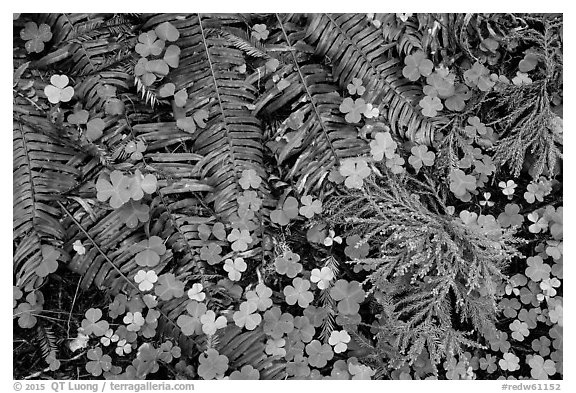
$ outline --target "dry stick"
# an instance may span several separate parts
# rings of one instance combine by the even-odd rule
[[[64,205],[59,201],[57,201],[59,205],[64,211],[72,220],[75,224],[84,234],[88,239],[94,246],[103,258],[116,270],[119,275],[125,279],[128,284],[138,292],[142,296],[146,295],[115,265],[103,251],[100,247],[92,237],[74,217]],[[180,327],[161,309],[158,309],[162,316],[163,316],[173,325],[179,330],[181,331]]]
[[[70,326],[72,313],[74,308],[76,299],[77,299],[78,291],[80,286],[81,280],[82,277],[79,277],[77,286],[75,292],[71,308],[69,314],[67,324],[67,337],[70,338],[70,333],[69,335],[70,330]]]

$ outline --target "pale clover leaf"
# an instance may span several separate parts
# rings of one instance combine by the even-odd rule
[[[437,116],[438,112],[442,110],[443,106],[439,98],[435,97],[426,96],[420,100],[419,105],[422,109],[422,115],[429,117],[433,117]]]
[[[458,197],[463,197],[467,192],[472,191],[476,189],[476,178],[471,175],[467,175],[460,169],[453,169],[450,173],[450,190]]]
[[[322,211],[322,202],[317,199],[315,201],[311,195],[306,195],[301,198],[302,205],[299,210],[300,214],[308,218],[312,218],[316,214],[320,214]]]
[[[346,178],[345,183],[346,187],[350,188],[354,188],[361,189],[363,185],[363,180],[368,177],[371,173],[365,158],[359,157],[361,158],[347,158],[341,161],[341,165],[339,169],[340,174]]]
[[[44,89],[44,92],[50,103],[55,104],[62,102],[69,102],[72,98],[74,94],[74,89],[72,86],[68,86],[69,78],[65,75],[53,75],[50,80],[51,84],[46,86]]]
[[[184,295],[184,283],[176,278],[173,273],[167,273],[159,276],[157,284],[155,287],[155,294],[159,296],[161,300],[167,301],[173,298],[178,298]]]
[[[404,60],[405,66],[402,71],[402,75],[412,81],[416,81],[422,76],[429,76],[431,73],[434,65],[432,61],[426,58],[426,55],[423,51],[419,50],[414,53],[414,54],[406,56]]]
[[[97,192],[97,199],[102,202],[104,202],[110,199],[110,206],[116,209],[120,207],[129,200],[131,195],[130,188],[130,179],[125,176],[122,172],[115,170],[110,174],[110,181],[109,181],[102,177],[98,179],[96,184]]]
[[[344,99],[339,108],[341,113],[345,113],[345,120],[349,123],[356,123],[360,122],[362,113],[366,112],[367,106],[365,101],[361,98],[354,100],[349,97]]]
[[[50,41],[52,37],[50,26],[44,23],[39,26],[34,22],[27,22],[24,27],[20,32],[20,37],[27,42],[25,42],[25,47],[28,53],[41,53],[44,49],[45,46],[44,43]]]
[[[391,158],[395,155],[397,144],[393,139],[389,131],[384,132],[379,132],[374,135],[374,140],[370,142],[371,154],[374,160],[381,161],[384,157]]]
[[[428,147],[425,145],[412,146],[411,151],[412,155],[408,159],[408,161],[416,170],[418,172],[422,166],[430,166],[434,165],[435,155],[433,152],[428,151]]]

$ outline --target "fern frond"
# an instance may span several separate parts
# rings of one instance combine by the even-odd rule
[[[13,240],[16,246],[14,256],[14,265],[15,285],[30,290],[37,287],[43,280],[34,273],[42,260],[41,245],[51,245],[59,249],[66,237],[66,232],[59,220],[60,212],[56,204],[59,196],[75,186],[80,172],[68,163],[78,152],[59,141],[53,126],[46,118],[35,115],[18,115],[15,111],[13,125],[13,177],[14,181],[13,200]],[[67,254],[61,251],[59,261],[65,263],[67,259]]]
[[[355,78],[361,79],[367,90],[362,98],[385,114],[393,131],[401,134],[418,143],[430,144],[434,136],[434,131],[441,120],[433,121],[423,116],[417,105],[422,95],[421,89],[415,86],[402,76],[402,66],[399,59],[386,56],[389,47],[382,36],[382,32],[377,29],[360,14],[322,14],[313,16],[308,26],[305,40],[316,47],[316,55],[328,56],[334,65],[333,72],[343,90]]]

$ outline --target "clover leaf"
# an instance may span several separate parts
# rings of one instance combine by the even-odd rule
[[[31,328],[36,325],[37,319],[35,314],[43,308],[36,305],[31,304],[27,302],[24,302],[19,304],[17,308],[14,311],[14,317],[18,316],[18,325],[22,328]]]
[[[518,226],[522,224],[525,218],[520,214],[519,215],[520,207],[516,204],[507,204],[504,209],[504,211],[498,217],[498,221],[503,228],[506,228],[512,226]]]
[[[435,156],[434,152],[429,152],[427,145],[419,145],[411,147],[411,151],[412,155],[408,159],[408,161],[415,169],[417,173],[423,165],[427,166],[431,166],[434,164]]]
[[[248,248],[248,244],[250,244],[254,241],[250,235],[249,231],[245,229],[241,230],[234,228],[231,232],[227,237],[228,241],[233,242],[231,246],[232,250],[241,252],[242,251],[246,251]]]
[[[498,186],[502,189],[502,193],[510,198],[514,193],[517,186],[517,185],[513,180],[509,180],[505,182],[503,181],[499,182]]]
[[[141,291],[148,291],[152,289],[155,282],[159,279],[154,270],[144,271],[146,270],[139,270],[136,274],[134,278],[135,282],[140,285],[138,286]]]
[[[355,95],[361,96],[365,91],[366,90],[364,86],[362,86],[362,80],[359,78],[352,78],[352,82],[346,86],[350,94],[352,95],[357,94]]]
[[[437,116],[438,112],[442,110],[443,106],[439,98],[435,97],[426,96],[419,101],[419,105],[422,109],[422,115],[429,117],[433,117]]]
[[[322,211],[322,202],[317,199],[315,201],[311,195],[306,195],[301,198],[302,205],[299,210],[301,215],[307,218],[312,218],[316,214],[320,214]]]
[[[159,296],[161,300],[167,301],[173,298],[178,298],[184,295],[184,283],[176,278],[173,273],[167,273],[159,276],[157,284],[155,288],[155,294]]]
[[[316,268],[311,271],[311,275],[310,280],[315,283],[317,283],[318,288],[322,290],[329,288],[330,283],[334,278],[334,274],[332,270],[328,267],[323,267],[321,270]]]
[[[314,367],[321,368],[327,365],[327,362],[333,358],[334,354],[333,350],[329,344],[321,344],[321,342],[317,340],[314,340],[309,343],[305,347],[308,358],[308,363]]]
[[[245,328],[248,330],[253,330],[261,323],[262,319],[260,314],[256,313],[257,309],[257,305],[255,303],[246,301],[240,304],[239,311],[236,311],[233,315],[233,319],[236,325],[241,328]]]
[[[465,196],[466,192],[473,191],[476,189],[476,178],[471,175],[467,175],[460,169],[453,169],[450,173],[450,189],[454,194],[456,196],[460,198]]]
[[[25,46],[28,53],[41,53],[45,48],[44,42],[48,42],[52,39],[52,35],[51,31],[50,26],[46,24],[42,24],[39,26],[34,22],[27,22],[24,27],[20,32],[20,37],[26,41]]]
[[[265,40],[268,38],[269,32],[266,25],[264,24],[255,24],[252,28],[252,36],[257,40]]]
[[[89,113],[87,110],[81,109],[82,110],[77,110],[73,113],[68,116],[68,121],[70,124],[77,125],[85,125],[88,121],[89,117]]]
[[[519,71],[523,73],[527,73],[535,69],[539,61],[539,56],[535,53],[534,53],[530,51],[525,54],[525,55],[523,59],[519,62],[518,67]]]
[[[358,158],[347,158],[341,161],[341,165],[339,169],[340,174],[346,178],[345,183],[346,187],[351,188],[361,189],[363,185],[363,180],[369,176],[371,172],[370,168],[369,168],[365,158],[362,157]]]
[[[143,158],[142,152],[143,153],[147,150],[147,146],[143,141],[137,140],[139,141],[131,141],[127,143],[124,149],[126,153],[131,155],[130,158],[134,160],[139,160]]]
[[[102,311],[97,308],[91,308],[85,312],[85,319],[83,319],[81,324],[84,334],[88,335],[93,334],[97,336],[102,336],[106,333],[109,328],[109,323],[104,320],[100,320],[102,316]]]
[[[175,85],[172,83],[166,83],[161,86],[158,91],[158,96],[162,98],[173,96],[175,92]]]
[[[341,314],[348,315],[353,315],[359,312],[359,304],[364,300],[365,294],[359,282],[355,281],[349,282],[340,278],[333,286],[330,291],[330,295],[334,300],[338,301],[338,310]]]
[[[283,291],[286,301],[289,305],[293,305],[297,303],[302,308],[306,308],[314,299],[314,295],[309,291],[310,287],[310,281],[298,277],[293,279],[292,284],[285,287]]]
[[[532,83],[533,82],[531,78],[525,73],[523,73],[519,71],[518,70],[516,76],[512,79],[512,83],[517,86],[528,85]]]
[[[203,246],[200,250],[200,259],[207,261],[209,265],[214,265],[222,261],[220,254],[222,252],[222,248],[218,244],[214,243],[209,243],[207,246]]]
[[[192,300],[199,301],[199,302],[203,301],[206,297],[206,295],[203,291],[203,285],[200,283],[196,283],[192,285],[192,286],[187,292],[188,297]]]
[[[501,369],[505,371],[509,371],[512,372],[517,370],[520,369],[519,362],[520,359],[515,355],[511,353],[507,352],[503,354],[503,359],[500,359],[498,363]]]
[[[69,102],[72,98],[74,94],[74,89],[72,86],[68,86],[69,78],[65,75],[52,75],[50,82],[51,84],[46,86],[44,89],[44,92],[50,103],[55,104],[61,102]]]
[[[359,259],[364,258],[368,255],[369,251],[369,243],[361,241],[361,237],[358,235],[353,235],[346,238],[346,242],[347,246],[346,246],[344,251],[347,256],[353,259]]]
[[[226,272],[228,272],[228,276],[231,281],[239,281],[241,278],[241,273],[246,271],[247,265],[242,258],[238,257],[233,260],[231,259],[226,259],[223,267]]]
[[[290,196],[285,199],[282,208],[278,208],[270,213],[270,218],[272,222],[282,226],[288,225],[291,219],[298,217],[298,202],[296,198]]]
[[[236,198],[240,209],[248,209],[254,212],[258,212],[262,204],[262,199],[258,198],[256,191],[246,190]]]
[[[101,118],[94,118],[89,121],[86,125],[86,136],[89,141],[92,142],[98,139],[103,135],[103,131],[105,127],[105,121]]]
[[[423,88],[424,94],[431,97],[436,97],[444,99],[454,96],[455,92],[455,87],[454,82],[455,76],[451,74],[446,70],[440,70],[435,72],[428,76],[426,80],[428,85]]]
[[[110,175],[110,181],[106,180],[102,176],[98,179],[96,184],[97,192],[97,199],[102,202],[106,202],[109,198],[110,206],[115,209],[120,207],[125,203],[129,201],[131,195],[130,188],[130,179],[125,176],[122,172],[115,170]]]
[[[158,38],[165,41],[174,42],[179,39],[180,34],[177,28],[170,22],[166,21],[158,25],[154,30]]]
[[[137,332],[144,326],[145,322],[145,320],[141,312],[137,311],[138,312],[129,312],[124,316],[123,321],[127,326],[126,326],[128,331],[133,332]]]
[[[205,314],[200,317],[200,320],[202,324],[202,331],[207,335],[214,335],[218,329],[221,329],[227,326],[227,319],[223,316],[219,316],[217,319],[215,312],[209,309]]]
[[[300,259],[299,255],[290,251],[288,251],[283,254],[285,255],[280,255],[275,258],[275,265],[276,271],[280,274],[286,275],[290,278],[294,278],[299,273],[302,271],[302,264],[298,263]]]
[[[97,348],[88,350],[87,357],[90,361],[86,363],[85,369],[91,374],[96,377],[101,375],[103,371],[109,371],[112,366],[112,358],[108,355],[103,355],[102,348],[98,347]]]
[[[259,380],[260,378],[260,372],[252,366],[250,365],[245,365],[239,370],[241,371],[236,370],[230,374],[230,379],[233,380]]]
[[[264,333],[270,336],[274,339],[278,339],[282,338],[284,334],[288,334],[293,331],[294,327],[294,317],[289,313],[282,313],[279,307],[275,306],[264,313],[264,328],[263,326]]]
[[[397,144],[393,139],[389,131],[384,132],[379,132],[374,135],[374,140],[370,142],[371,153],[374,160],[381,161],[384,157],[391,158],[395,155]]]
[[[477,86],[481,91],[487,92],[490,91],[495,84],[495,82],[491,80],[489,74],[489,70],[485,66],[478,62],[475,62],[471,69],[464,72],[464,79],[467,85],[471,87]]]
[[[525,273],[527,277],[528,277],[535,282],[538,282],[542,280],[548,279],[550,275],[551,269],[550,265],[546,264],[540,256],[537,255],[532,257],[527,258],[527,263],[528,267],[525,269]]]
[[[414,53],[410,55],[406,56],[404,60],[405,66],[402,71],[402,74],[408,79],[412,81],[416,81],[422,76],[429,76],[431,73],[434,65],[431,60],[427,59],[426,55],[423,51],[419,50]]]
[[[339,108],[340,112],[345,113],[345,120],[349,123],[356,123],[360,122],[362,113],[366,111],[367,108],[365,100],[361,98],[354,100],[349,97],[344,99]]]
[[[365,117],[370,119],[372,118],[376,118],[379,116],[380,112],[378,108],[374,107],[373,106],[372,104],[368,103],[367,105],[366,103],[366,108],[364,112],[361,113],[365,116]]]
[[[350,343],[351,338],[347,331],[343,330],[339,331],[333,330],[330,335],[328,342],[330,345],[334,347],[334,353],[341,353],[347,351],[347,343]]]
[[[139,203],[134,201],[129,201],[124,205],[123,205],[119,211],[119,215],[128,228],[135,228],[139,223],[143,223],[149,220],[150,207],[146,204]]]
[[[181,328],[183,335],[189,336],[194,334],[198,335],[202,333],[202,324],[200,319],[207,311],[206,305],[195,301],[191,301],[186,307],[186,309],[189,315],[180,315],[177,320],[177,325]]]
[[[161,238],[157,236],[153,236],[148,239],[143,240],[136,244],[132,246],[132,252],[136,254],[136,262],[139,266],[148,267],[153,267],[157,265],[160,261],[160,256],[166,252],[166,248]]]
[[[199,358],[198,375],[206,380],[210,380],[223,377],[227,369],[228,371],[228,358],[224,355],[220,355],[216,349],[210,348],[200,355]]]
[[[273,303],[270,297],[272,296],[272,290],[263,283],[258,283],[254,290],[246,291],[246,298],[248,302],[254,303],[259,311],[265,311],[272,306]]]
[[[262,181],[261,177],[257,173],[254,169],[243,170],[239,183],[244,190],[248,190],[249,188],[258,189]]]
[[[160,55],[165,45],[165,41],[161,39],[157,39],[158,37],[156,33],[152,30],[145,33],[140,34],[138,38],[138,42],[135,47],[135,51],[143,57],[147,57],[151,55],[156,56]]]
[[[50,245],[42,245],[41,248],[42,259],[39,265],[36,267],[35,272],[39,277],[46,277],[50,274],[55,272],[58,267],[58,259],[62,253]]]
[[[528,364],[531,368],[531,375],[533,379],[540,380],[547,380],[557,372],[556,365],[553,360],[547,359],[546,361],[541,355],[532,355],[528,361]]]
[[[511,336],[518,341],[523,341],[525,337],[529,336],[529,331],[527,323],[523,322],[520,321],[516,319],[510,325],[509,323],[509,327],[512,333]]]
[[[458,112],[460,112],[465,108],[466,102],[471,96],[471,91],[466,85],[462,84],[458,84],[455,89],[454,94],[446,99],[444,103],[447,109]]]

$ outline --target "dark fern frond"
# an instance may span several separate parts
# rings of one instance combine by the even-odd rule
[[[313,16],[307,28],[306,41],[316,47],[316,55],[328,56],[335,65],[333,72],[343,90],[354,78],[360,78],[367,90],[362,98],[379,109],[381,113],[385,112],[393,131],[401,134],[418,143],[430,144],[434,136],[434,131],[441,120],[433,121],[423,116],[417,104],[422,95],[421,90],[401,75],[402,67],[398,58],[386,56],[389,48],[380,31],[361,15],[353,14],[322,14]]]

